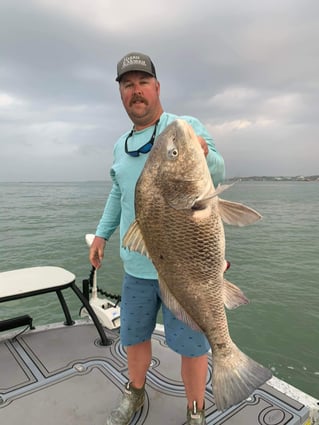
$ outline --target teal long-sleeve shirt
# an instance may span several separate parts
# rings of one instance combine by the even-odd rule
[[[157,272],[151,261],[146,257],[136,252],[132,252],[123,248],[121,242],[130,225],[135,220],[135,209],[134,204],[135,186],[146,161],[148,154],[142,154],[137,157],[131,157],[125,153],[125,141],[129,133],[129,131],[119,138],[114,147],[113,154],[113,162],[110,173],[113,183],[112,188],[105,205],[104,211],[96,230],[96,235],[107,240],[109,239],[118,226],[120,226],[120,255],[123,262],[124,270],[129,274],[138,278],[151,279],[157,279]],[[187,116],[179,116],[169,113],[164,112],[161,116],[158,124],[156,137],[172,122],[178,118],[183,119],[191,125],[198,136],[202,136],[205,140],[209,150],[206,160],[215,185],[215,187],[224,180],[225,174],[224,160],[216,148],[212,138],[199,120],[193,117]],[[148,142],[154,129],[154,125],[143,130],[134,132],[133,136],[129,138],[129,150],[134,150]]]

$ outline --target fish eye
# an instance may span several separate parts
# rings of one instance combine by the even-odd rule
[[[175,147],[171,149],[168,152],[168,157],[171,159],[176,159],[174,158],[178,157],[178,155],[179,153],[177,148]]]

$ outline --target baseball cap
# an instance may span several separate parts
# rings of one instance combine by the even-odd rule
[[[118,62],[117,67],[117,74],[116,81],[119,82],[123,75],[128,72],[133,71],[139,71],[147,73],[156,78],[156,74],[155,67],[149,56],[142,53],[132,52],[127,54]]]

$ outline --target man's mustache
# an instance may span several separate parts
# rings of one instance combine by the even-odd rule
[[[130,103],[130,105],[131,107],[134,102],[142,102],[146,104],[147,105],[148,105],[148,101],[142,96],[138,95],[134,95],[131,100]]]

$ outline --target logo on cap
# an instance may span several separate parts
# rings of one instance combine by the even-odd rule
[[[122,69],[126,68],[127,66],[134,65],[138,65],[142,66],[147,67],[146,61],[142,59],[138,56],[126,56],[128,57],[124,57],[123,60],[121,68]]]

